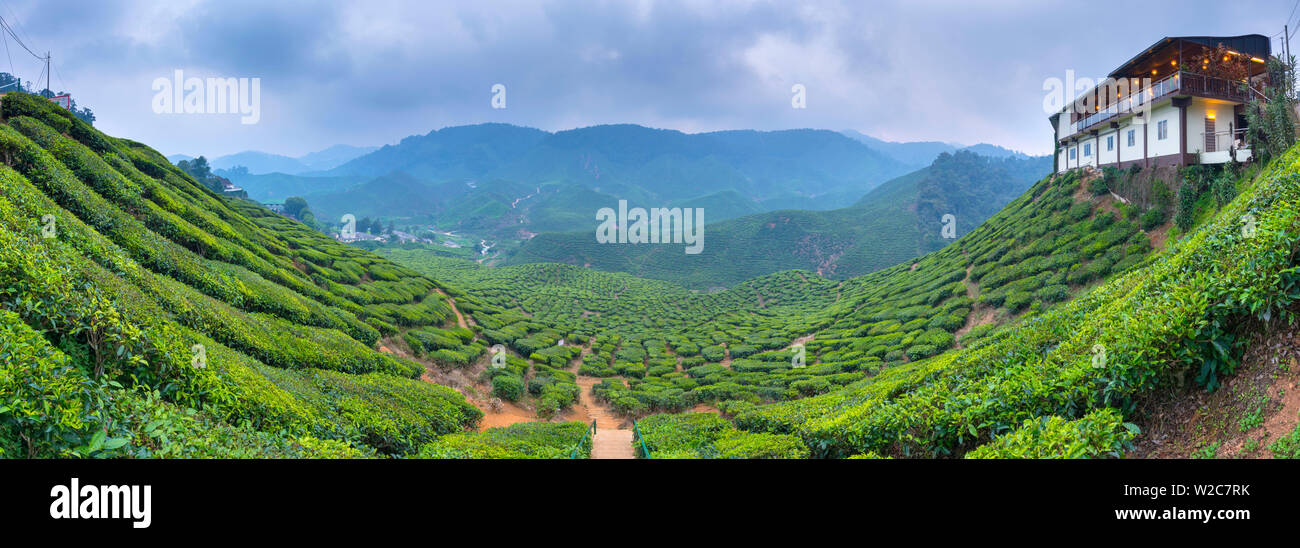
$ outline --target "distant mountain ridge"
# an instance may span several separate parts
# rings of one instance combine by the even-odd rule
[[[1026,154],[999,146],[985,143],[967,146],[956,143],[933,141],[899,142],[888,141],[873,137],[854,130],[845,130],[840,132],[849,138],[859,141],[869,148],[887,155],[904,164],[918,168],[930,165],[939,154],[965,150],[988,157],[997,158],[1015,157],[1028,158]]]
[[[552,133],[536,129],[503,124],[446,127],[421,136],[412,136],[329,170],[325,175],[377,177],[398,171],[436,183],[496,179],[529,184],[575,184],[623,199],[665,202],[693,199],[731,190],[754,201],[801,199],[817,210],[844,206],[884,181],[908,171],[909,167],[838,133],[826,130],[726,131],[693,134],[633,125],[601,125]]]
[[[298,157],[250,150],[232,154],[209,158],[209,164],[213,170],[227,171],[240,167],[246,168],[250,175],[278,173],[294,175],[326,171],[334,168],[353,159],[373,152],[379,148],[371,146],[362,147],[339,144]],[[166,157],[173,164],[183,160],[193,160],[193,156],[182,154],[173,154]]]
[[[507,245],[533,237],[537,233],[586,229],[595,210],[622,199],[649,207],[708,207],[713,221],[771,210],[794,208],[825,210],[850,205],[879,184],[908,170],[904,165],[836,132],[823,130],[727,131],[693,134],[633,125],[602,125],[557,132],[497,123],[449,127],[406,138],[324,172],[295,176],[263,175],[232,179],[255,197],[284,198],[274,185],[301,190],[321,219],[339,219],[343,214],[376,218],[385,217],[432,224],[445,231],[474,230],[480,237],[503,240]]]
[[[849,207],[826,211],[780,210],[747,215],[706,225],[704,251],[698,255],[685,255],[680,246],[656,245],[597,245],[591,231],[539,234],[506,258],[505,264],[558,262],[670,281],[698,289],[732,285],[754,277],[790,269],[810,270],[828,278],[847,278],[871,272],[941,248],[952,240],[941,237],[943,213],[956,216],[956,238],[976,227],[1052,170],[1050,156],[991,158],[962,150],[955,153],[941,153],[930,166],[886,182]]]

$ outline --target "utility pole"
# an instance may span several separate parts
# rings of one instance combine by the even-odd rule
[[[52,96],[53,93],[50,87],[50,53],[47,49],[46,63],[47,67],[46,66],[47,83],[46,90],[50,92]]]

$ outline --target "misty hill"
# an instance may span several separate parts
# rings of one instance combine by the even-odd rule
[[[296,157],[251,150],[209,159],[209,164],[214,171],[223,171],[220,175],[230,178],[237,183],[242,182],[235,179],[248,176],[277,173],[292,175],[329,170],[358,157],[375,151],[379,147],[359,147],[347,145],[335,145],[323,150]],[[182,160],[190,160],[195,157],[183,154],[174,154],[166,157],[174,164]],[[247,171],[230,172],[241,167]]]
[[[954,154],[941,154],[930,166],[887,182],[850,207],[827,211],[781,210],[749,215],[706,225],[704,252],[686,256],[681,245],[598,245],[591,229],[579,232],[542,234],[528,241],[506,259],[506,263],[558,262],[670,281],[697,288],[731,285],[763,274],[792,269],[810,270],[829,278],[844,278],[868,273],[938,249],[951,241],[941,236],[943,214],[954,214],[958,238],[985,220],[1051,170],[1050,157],[995,159],[960,150]]]
[[[474,230],[479,237],[504,240],[507,246],[541,232],[585,230],[591,225],[595,210],[620,200],[659,207],[707,206],[714,221],[770,210],[796,208],[822,210],[848,206],[883,181],[907,170],[899,163],[837,133],[823,130],[733,131],[693,134],[628,125],[604,125],[553,133],[505,124],[481,124],[443,128],[424,135],[409,137],[320,174],[231,177],[255,199],[277,199],[296,194],[305,196],[321,218],[335,220],[348,213],[358,217],[397,218],[431,223],[443,230]],[[315,185],[315,175],[331,176],[331,185]],[[403,175],[397,179],[386,178],[395,172]]]
[[[329,175],[358,175],[375,177],[397,171],[434,182],[500,179],[528,184],[574,184],[630,201],[652,201],[663,204],[732,190],[755,202],[802,198],[821,209],[844,206],[887,179],[906,172],[906,166],[835,132],[819,130],[759,131],[729,131],[693,134],[628,125],[604,125],[553,133],[503,124],[482,124],[446,128],[406,139],[328,171]]]
[[[946,152],[950,153],[960,150],[965,150],[989,157],[1000,158],[1016,156],[1025,157],[1024,153],[985,143],[968,146],[952,143],[933,141],[899,142],[887,141],[870,136],[854,130],[843,130],[843,134],[862,143],[873,150],[883,153],[908,166],[920,167],[929,165],[939,154]]]

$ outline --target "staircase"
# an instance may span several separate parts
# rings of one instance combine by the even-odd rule
[[[589,418],[596,421],[597,428],[592,444],[591,459],[632,459],[636,458],[632,443],[634,435],[632,430],[618,427],[622,420],[617,417],[604,406],[597,404],[591,394],[591,388],[601,380],[590,377],[579,377],[577,381],[581,389],[580,396],[580,402],[587,412]]]

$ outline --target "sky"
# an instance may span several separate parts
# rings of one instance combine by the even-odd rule
[[[760,1],[647,0],[473,1],[265,1],[144,0],[48,2],[0,0],[0,14],[32,50],[52,53],[52,86],[95,112],[100,130],[146,143],[163,153],[216,156],[250,150],[297,156],[338,144],[378,146],[448,126],[498,121],[556,131],[600,124],[632,123],[693,133],[729,129],[852,129],[891,141],[987,142],[1034,154],[1050,153],[1052,134],[1043,105],[1045,79],[1077,75],[1100,77],[1164,36],[1261,34],[1281,37],[1283,25],[1300,26],[1299,0],[1122,2],[1088,12],[1081,3],[1046,0]],[[158,113],[155,79],[171,80],[178,69],[188,78],[259,78],[260,119],[245,125],[238,114]],[[0,69],[34,81],[45,66],[7,36]],[[493,108],[494,85],[504,85],[504,108]],[[802,85],[805,108],[793,108],[794,85]]]

